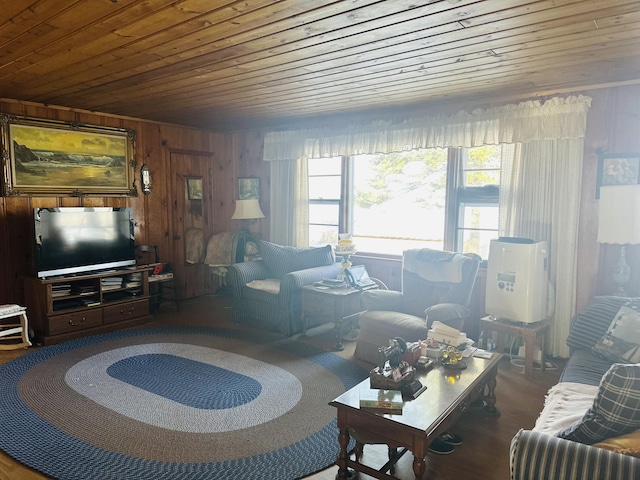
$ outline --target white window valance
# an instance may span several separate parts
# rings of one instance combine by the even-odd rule
[[[490,144],[513,143],[524,143],[535,140],[583,138],[586,127],[587,115],[592,98],[581,95],[566,97],[555,97],[545,101],[533,100],[505,106],[475,110],[471,112],[461,111],[453,115],[438,115],[413,118],[398,122],[378,121],[360,125],[332,126],[303,130],[281,131],[266,133],[264,143],[264,161],[331,157],[343,155],[376,154],[404,151],[416,148],[457,147],[472,147]]]

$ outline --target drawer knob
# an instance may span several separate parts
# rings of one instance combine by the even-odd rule
[[[86,319],[86,317],[82,317],[77,323],[72,319],[69,320],[69,325],[74,326],[78,326],[84,323]]]

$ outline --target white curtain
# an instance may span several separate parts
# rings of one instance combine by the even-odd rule
[[[272,213],[270,220],[270,240],[275,243],[300,247],[308,247],[309,243],[308,232],[308,172],[306,159],[300,159],[289,161],[271,162],[270,167],[271,186],[270,193],[270,206]]]
[[[388,153],[419,148],[452,147],[473,147],[488,144],[510,144],[515,145],[513,162],[504,164],[500,197],[501,211],[500,234],[548,241],[549,247],[550,278],[552,286],[549,312],[553,311],[553,324],[550,345],[552,355],[569,356],[565,342],[576,307],[577,240],[583,156],[583,147],[587,116],[591,101],[589,97],[579,96],[557,97],[544,101],[529,101],[507,106],[458,113],[450,116],[442,115],[408,119],[401,122],[376,121],[365,125],[337,125],[307,130],[272,132],[265,135],[264,160],[272,161],[272,173],[277,164],[294,162],[297,166],[303,159],[362,154]],[[292,181],[290,176],[272,178],[272,205],[275,190],[281,190],[283,196],[286,188],[281,182]],[[299,239],[300,225],[281,225],[293,231],[292,238]],[[295,208],[288,217],[295,223],[295,215],[299,215],[300,204],[292,201]],[[289,208],[283,200],[281,208]]]
[[[500,230],[503,235],[546,240],[549,246],[548,263],[550,286],[549,291],[548,312],[551,319],[557,319],[549,337],[550,353],[555,356],[568,357],[569,352],[565,341],[569,332],[570,320],[575,313],[577,282],[577,249],[582,170],[583,138],[575,139],[554,139],[533,141],[521,144],[521,154],[514,157],[514,163],[502,169],[502,174],[506,177],[500,192]]]

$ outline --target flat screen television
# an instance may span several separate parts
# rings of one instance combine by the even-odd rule
[[[34,216],[37,276],[41,278],[88,273],[120,267],[134,266],[136,263],[133,212],[131,208],[99,207],[95,208],[79,207],[62,207],[58,208],[34,208]]]

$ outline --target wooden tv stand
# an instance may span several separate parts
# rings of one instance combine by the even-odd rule
[[[149,313],[149,287],[148,278],[149,268],[136,268],[132,269],[119,269],[99,273],[43,279],[29,278],[25,280],[25,297],[29,322],[34,331],[36,343],[43,345],[48,345],[84,336],[116,330],[147,322],[153,318]],[[122,278],[122,285],[117,281]]]

